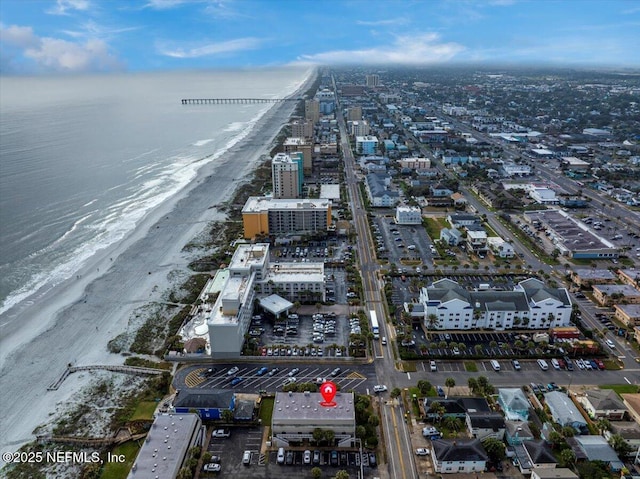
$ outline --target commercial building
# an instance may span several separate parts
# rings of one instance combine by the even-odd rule
[[[128,476],[128,479],[155,479],[160,478],[175,479],[189,458],[189,449],[203,443],[203,436],[205,431],[197,414],[157,415],[144,441]]]
[[[420,225],[422,222],[422,215],[420,207],[401,206],[397,206],[396,208],[395,223],[402,225]]]
[[[531,169],[528,165],[524,164],[508,163],[502,164],[502,169],[504,172],[505,176],[511,177],[514,176],[527,176],[531,174]]]
[[[547,187],[532,184],[527,186],[527,190],[530,197],[535,201],[540,204],[547,205],[551,205],[558,204],[559,200],[556,195],[555,191]]]
[[[354,445],[356,425],[353,393],[339,393],[334,397],[335,407],[324,407],[320,405],[324,400],[320,393],[310,393],[276,392],[271,427],[273,445],[279,447],[298,446],[313,441],[313,431],[317,428],[334,431],[335,443],[329,446],[350,447]]]
[[[431,163],[430,159],[421,157],[414,157],[412,158],[406,158],[398,160],[398,164],[400,168],[409,168],[414,170],[423,169],[428,169],[431,167]]]
[[[349,122],[350,134],[355,137],[365,137],[369,135],[370,131],[370,126],[366,120],[358,120]]]
[[[298,156],[295,160],[285,153],[278,153],[272,159],[272,173],[273,197],[277,199],[288,198],[299,198],[302,193],[303,171],[303,160]]]
[[[419,302],[424,305],[425,312],[424,323],[426,328],[442,330],[463,330],[483,328],[498,330],[510,329],[514,327],[533,329],[566,326],[570,324],[572,305],[566,289],[546,287],[542,281],[532,278],[521,282],[514,287],[514,291],[467,291],[456,282],[449,279],[443,279],[435,282],[430,286],[421,289]]]
[[[331,227],[331,201],[326,199],[277,199],[266,197],[249,197],[242,210],[244,233],[244,238],[249,239],[264,235],[295,235],[325,232]]]
[[[206,317],[211,355],[215,358],[239,357],[251,320],[255,300],[258,295],[268,295],[274,292],[291,301],[324,301],[324,263],[269,263],[269,244],[263,243],[238,245],[226,271],[226,276],[213,306],[206,304],[201,313]]]
[[[590,287],[594,284],[614,284],[616,281],[616,275],[611,271],[607,269],[578,268],[571,271],[570,275],[573,282],[580,287]]]

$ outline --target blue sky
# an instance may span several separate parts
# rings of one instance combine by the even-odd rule
[[[433,64],[547,64],[563,66],[640,67],[640,1],[632,0],[402,0],[33,0],[1,0],[0,5],[0,70],[3,74],[64,72],[123,71],[229,68],[297,64],[381,64],[404,65]]]

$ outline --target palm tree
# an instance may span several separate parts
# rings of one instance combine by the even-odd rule
[[[430,412],[437,415],[438,417],[438,421],[441,421],[446,411],[445,406],[440,403],[436,401],[430,405],[429,412]]]
[[[454,378],[450,377],[449,377],[445,379],[445,385],[447,388],[447,397],[449,396],[450,388],[454,387],[456,383],[455,382]]]
[[[610,430],[611,426],[611,423],[605,418],[599,418],[595,423],[596,430],[602,435],[604,432]]]
[[[445,427],[457,433],[462,427],[462,423],[461,419],[453,416],[450,416],[444,419],[444,423]]]
[[[429,335],[430,339],[433,332],[431,331],[437,327],[439,322],[439,318],[434,314],[429,314],[427,318],[427,327],[429,331]]]

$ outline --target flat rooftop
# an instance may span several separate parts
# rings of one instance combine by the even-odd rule
[[[182,461],[191,445],[191,440],[196,429],[201,424],[197,414],[180,414],[178,415],[160,415],[156,417],[129,474],[127,479],[150,478],[168,478],[175,477],[179,471]]]
[[[640,296],[640,291],[629,285],[611,285],[607,284],[605,285],[594,285],[593,288],[598,290],[603,293],[605,293],[609,296],[616,294],[620,294],[624,297],[635,297]]]
[[[257,243],[255,244],[242,244],[238,245],[233,255],[229,265],[229,269],[240,268],[248,268],[253,265],[255,266],[259,266],[263,264],[268,256],[269,244],[265,243]]]
[[[640,304],[617,304],[616,303],[615,308],[620,310],[630,317],[632,318],[636,318],[640,317]]]
[[[294,393],[276,392],[273,414],[272,419],[274,423],[291,420],[308,421],[310,422],[319,418],[324,420],[329,419],[341,421],[346,421],[355,420],[354,397],[353,393],[339,393],[335,396],[334,401],[337,407],[324,407],[319,404],[324,401],[320,393]]]
[[[226,303],[239,305],[244,304],[253,286],[253,275],[249,277],[229,277],[223,289],[217,299],[208,317],[207,322],[210,325],[238,325],[237,309],[233,314],[225,314],[223,306]]]
[[[617,251],[617,248],[611,243],[593,233],[587,225],[574,219],[562,211],[556,210],[547,210],[528,213],[525,214],[532,220],[538,220],[547,225],[561,241],[564,246],[571,251],[600,250],[608,250]]]
[[[271,210],[293,210],[316,209],[328,209],[331,204],[330,200],[325,198],[315,199],[276,199],[269,197],[249,197],[243,208],[242,212],[259,212]]]
[[[320,199],[339,200],[340,198],[340,184],[322,184],[320,188]]]
[[[574,274],[578,276],[582,279],[597,279],[601,280],[605,279],[608,280],[610,279],[615,280],[616,276],[613,272],[607,269],[580,268],[574,270]]]
[[[275,282],[285,282],[289,283],[296,282],[304,283],[315,282],[324,282],[324,263],[311,262],[311,263],[303,262],[305,263],[275,263],[270,265],[265,281],[272,280]]]

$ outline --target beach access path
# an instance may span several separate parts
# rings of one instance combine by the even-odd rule
[[[239,184],[247,180],[263,155],[268,154],[274,140],[282,125],[288,122],[295,106],[294,101],[274,105],[257,123],[251,133],[219,159],[203,166],[195,180],[173,198],[157,208],[122,242],[98,253],[79,275],[34,298],[31,306],[14,313],[10,326],[0,340],[0,402],[3,406],[3,413],[0,417],[0,452],[14,451],[34,439],[33,430],[50,419],[59,406],[73,399],[75,393],[90,382],[91,374],[71,376],[57,391],[47,391],[47,387],[59,377],[68,365],[105,364],[123,364],[124,357],[107,352],[107,343],[126,329],[132,312],[140,306],[162,300],[161,295],[172,285],[166,275],[173,270],[186,270],[189,259],[182,251],[183,246],[204,229],[209,222],[223,218],[215,207],[230,199]],[[312,74],[294,95],[304,93],[316,76]]]

